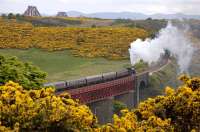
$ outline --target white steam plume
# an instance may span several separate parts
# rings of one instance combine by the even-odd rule
[[[167,49],[177,60],[181,72],[187,72],[191,61],[194,50],[190,41],[185,35],[184,31],[179,30],[178,28],[174,26],[169,22],[166,28],[162,29],[159,33],[157,37],[151,40],[152,39],[147,39],[144,41],[138,39],[132,43],[131,42],[131,47],[129,50],[130,54],[131,64],[133,65],[136,63],[141,59],[150,64],[153,62],[157,62],[160,57],[161,53],[164,53],[164,49],[165,51]]]

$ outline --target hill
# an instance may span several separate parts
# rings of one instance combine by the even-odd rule
[[[170,14],[161,14],[163,13],[157,14],[147,15],[142,13],[132,12],[102,12],[90,13],[86,13],[75,11],[70,11],[69,10],[68,15],[72,17],[77,17],[81,16],[97,18],[108,19],[134,19],[134,20],[138,19],[143,20],[148,18],[157,19],[200,19],[200,15],[187,15],[182,13]]]
[[[27,22],[19,22],[15,19],[9,20],[0,19],[0,30],[3,32],[0,36],[0,48],[19,48],[23,49],[32,48],[39,48],[51,51],[70,49],[74,56],[91,57],[104,57],[110,59],[124,59],[129,57],[128,52],[129,44],[134,41],[138,38],[144,39],[150,36],[146,30],[138,28],[118,27],[101,27],[97,28],[89,27],[85,28],[79,27],[46,27],[40,26],[34,27],[31,23]]]

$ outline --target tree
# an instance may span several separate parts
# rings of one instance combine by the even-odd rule
[[[14,19],[14,14],[13,13],[9,13],[8,15],[8,19]]]
[[[17,82],[20,84],[26,89],[31,89],[40,88],[43,84],[45,81],[46,76],[47,74],[39,69],[38,67],[34,66],[31,64],[26,62],[22,62],[17,59],[17,57],[8,57],[1,55],[0,56],[0,84],[4,84],[9,81],[11,81],[9,80]]]
[[[17,20],[23,19],[22,18],[23,16],[18,13],[15,15],[15,16]]]
[[[149,21],[154,20],[150,17],[145,20]]]
[[[134,67],[135,68],[137,72],[141,72],[146,70],[148,67],[148,63],[143,61],[144,60],[141,60],[135,64]]]

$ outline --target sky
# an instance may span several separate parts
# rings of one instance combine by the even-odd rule
[[[55,14],[59,11],[78,11],[86,13],[103,12],[123,12],[121,11],[135,12],[147,14],[163,13],[165,14],[182,13],[187,14],[200,15],[200,0],[0,0],[0,13],[7,13],[11,12],[16,13],[23,13],[26,9],[28,5],[32,5],[37,6],[38,9],[41,14],[46,14],[51,15]]]

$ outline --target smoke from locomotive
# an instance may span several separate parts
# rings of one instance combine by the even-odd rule
[[[133,65],[139,61],[141,59],[150,64],[157,61],[162,53],[167,49],[169,52],[170,50],[171,55],[176,58],[177,61],[180,69],[180,72],[187,72],[191,61],[194,50],[190,41],[185,35],[185,31],[182,31],[178,29],[178,28],[174,26],[169,22],[166,28],[162,29],[159,33],[158,36],[154,39],[147,39],[144,41],[140,40],[142,39],[137,39],[137,40],[131,43],[131,48],[129,49],[131,64]]]

